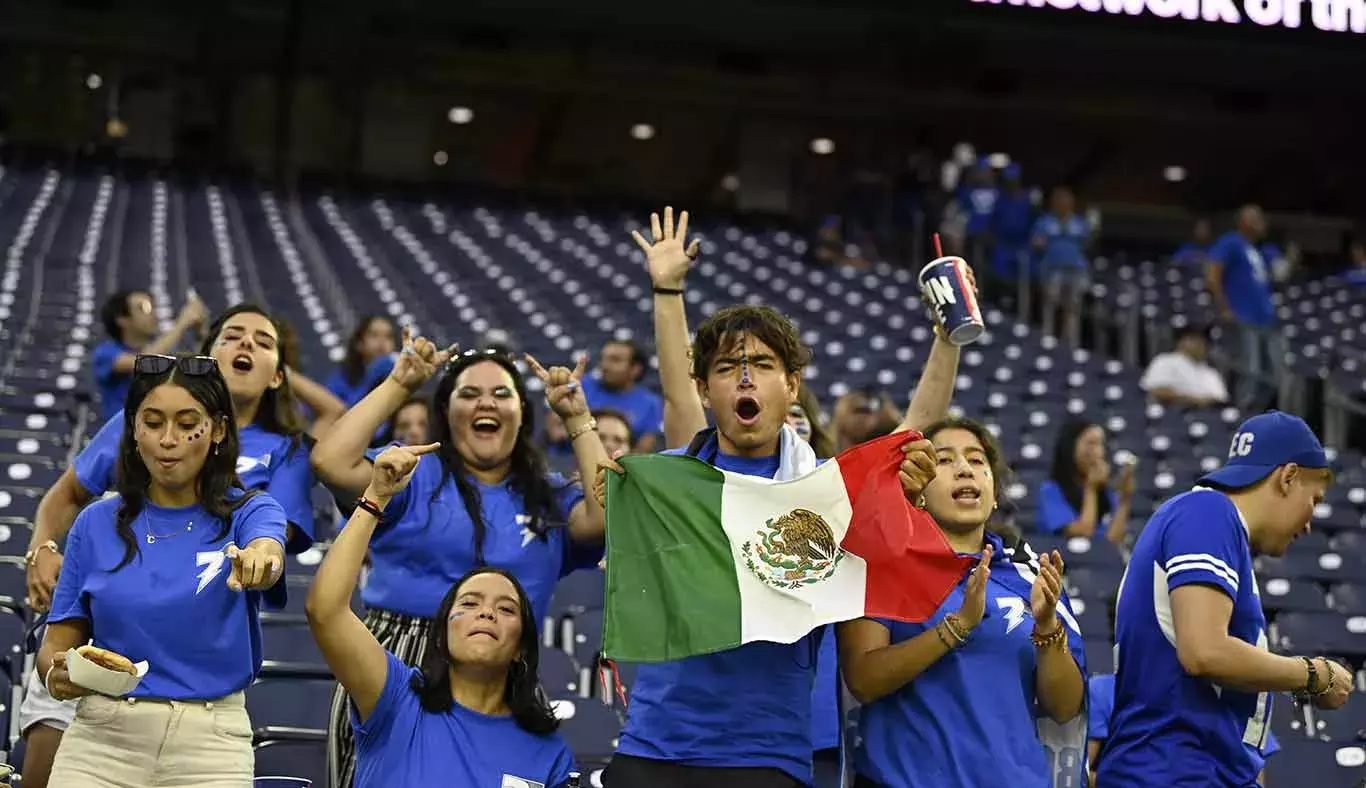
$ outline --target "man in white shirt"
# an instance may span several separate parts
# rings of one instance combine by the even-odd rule
[[[1183,406],[1206,407],[1226,402],[1229,395],[1220,373],[1207,362],[1208,338],[1206,329],[1195,326],[1188,326],[1179,330],[1176,350],[1161,354],[1153,358],[1144,374],[1140,384],[1150,397],[1165,404]]]

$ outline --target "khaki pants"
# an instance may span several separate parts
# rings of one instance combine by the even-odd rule
[[[251,788],[255,764],[251,725],[245,709],[243,694],[239,692],[212,702],[187,702],[144,699],[115,699],[93,694],[80,700],[75,717],[61,741],[48,784],[50,788]]]

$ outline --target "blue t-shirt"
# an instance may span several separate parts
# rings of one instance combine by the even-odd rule
[[[267,492],[284,510],[289,522],[295,526],[293,538],[286,547],[291,554],[302,552],[310,547],[315,536],[315,527],[311,494],[315,481],[309,461],[308,450],[301,439],[296,443],[290,437],[269,432],[254,423],[239,430],[240,449],[236,469],[244,488]],[[124,427],[124,412],[120,411],[111,417],[77,456],[73,465],[77,481],[93,496],[99,496],[114,487],[120,443]]]
[[[1038,219],[1032,231],[1034,237],[1042,237],[1044,241],[1040,264],[1043,273],[1061,270],[1084,270],[1087,266],[1085,247],[1091,235],[1091,226],[1085,217],[1074,213],[1064,219],[1049,212]]]
[[[1185,242],[1172,255],[1171,262],[1177,266],[1197,267],[1203,265],[1209,254],[1209,246],[1192,242]]]
[[[1066,499],[1059,484],[1050,478],[1040,485],[1037,502],[1036,528],[1040,533],[1051,534],[1058,534],[1078,518],[1080,513]],[[1097,525],[1097,532],[1103,531],[1119,505],[1118,494],[1112,489],[1106,488],[1105,492],[1110,502],[1110,509]]]
[[[812,780],[812,691],[824,627],[791,644],[752,642],[731,650],[674,661],[639,665],[618,750],[623,755],[703,767],[780,769],[806,784]],[[723,471],[772,478],[779,469],[779,457],[747,458],[720,454],[713,443],[698,456]],[[683,448],[663,453],[683,454]]]
[[[1078,763],[1084,763],[1084,753],[1074,751],[1054,760],[1039,737],[1036,689],[1036,650],[1031,639],[1033,624],[1028,590],[1034,579],[1029,566],[1012,562],[997,535],[987,534],[995,549],[983,619],[964,646],[948,653],[899,690],[862,706],[859,728],[862,742],[855,754],[856,772],[888,788],[995,788],[1006,785],[1024,788],[1053,788],[1055,768],[1067,768],[1069,775]],[[948,614],[957,611],[963,602],[967,579],[966,575],[929,622],[914,624],[876,618],[889,631],[891,644],[903,643],[931,629]],[[1084,665],[1084,642],[1065,601],[1058,605],[1059,614],[1069,631],[1069,647],[1079,666]]]
[[[576,766],[571,750],[558,734],[539,736],[520,729],[512,717],[490,716],[467,709],[455,702],[447,713],[434,713],[424,710],[409,681],[421,672],[405,665],[395,654],[387,653],[387,671],[383,691],[370,716],[362,723],[352,708],[351,716],[357,748],[355,785],[370,788],[416,788],[420,786],[468,786],[472,788],[505,788],[509,786],[538,786],[564,788]]]
[[[110,338],[98,343],[91,354],[96,386],[99,392],[103,418],[108,419],[123,409],[131,383],[132,378],[131,374],[116,374],[113,367],[116,361],[121,355],[136,352],[118,340]]]
[[[1209,250],[1209,258],[1223,267],[1222,278],[1224,293],[1230,308],[1240,323],[1263,326],[1273,324],[1275,316],[1268,266],[1260,250],[1238,233],[1232,231],[1221,236]]]
[[[408,486],[391,500],[370,544],[372,570],[361,597],[367,606],[424,618],[432,618],[452,585],[475,566],[474,529],[453,478],[443,478],[443,466],[437,455],[422,456]],[[553,473],[548,477],[557,490],[558,521],[548,523],[544,540],[530,531],[522,497],[506,483],[494,486],[478,484],[486,530],[483,545],[485,563],[512,572],[526,590],[537,621],[543,620],[557,580],[577,569],[595,567],[603,556],[603,545],[582,545],[571,540],[567,526],[570,511],[584,498],[582,488]],[[366,452],[371,461],[383,448]]]
[[[660,396],[639,383],[621,391],[613,391],[606,388],[597,376],[589,376],[582,381],[584,397],[592,409],[606,408],[616,410],[626,415],[630,422],[633,435],[636,440],[648,435],[663,433],[663,401]]]
[[[958,190],[957,199],[967,218],[965,230],[970,235],[982,234],[990,229],[1000,193],[999,189],[993,186],[965,186]]]
[[[118,495],[95,502],[80,512],[72,526],[48,622],[85,619],[96,646],[117,652],[136,662],[146,660],[150,669],[130,696],[177,700],[214,700],[249,687],[262,667],[262,635],[258,617],[262,592],[233,592],[226,583],[233,567],[223,551],[231,543],[243,548],[260,537],[285,543],[286,519],[282,508],[267,494],[255,494],[232,514],[229,535],[215,539],[223,524],[199,505],[183,508],[165,508],[149,505],[130,523],[140,552],[129,565],[111,572],[124,556],[125,546],[116,532],[116,517],[123,500]],[[269,593],[272,605],[283,604],[284,576]],[[149,532],[157,538],[150,545],[146,541]]]
[[[1262,767],[1259,751],[1264,747],[1271,709],[1271,695],[1218,687],[1208,681],[1187,675],[1177,657],[1169,592],[1193,582],[1219,589],[1234,602],[1227,634],[1261,649],[1267,649],[1266,625],[1254,575],[1246,526],[1231,500],[1221,492],[1199,488],[1171,499],[1158,509],[1140,534],[1120,588],[1117,606],[1115,704],[1098,770],[1099,782],[1108,788],[1130,786],[1253,786]]]
[[[1103,743],[1109,736],[1109,722],[1114,706],[1115,674],[1095,674],[1088,679],[1088,710],[1089,716],[1088,739]],[[1264,761],[1280,750],[1279,743],[1273,731],[1268,729],[1265,745],[1259,753],[1250,745],[1245,745],[1258,757]]]
[[[833,625],[828,625],[824,629],[817,658],[816,674],[811,699],[812,746],[814,751],[831,749],[840,747],[840,731],[842,723],[839,711],[839,695],[842,691],[839,674],[837,644]]]
[[[379,385],[393,371],[398,354],[384,354],[374,359],[368,364],[359,381],[354,384],[348,381],[341,369],[336,370],[327,380],[325,387],[339,399],[348,408],[352,407]]]

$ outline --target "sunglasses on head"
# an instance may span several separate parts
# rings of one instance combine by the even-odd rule
[[[157,376],[166,374],[176,367],[185,375],[198,377],[212,374],[218,369],[216,359],[208,356],[183,356],[152,354],[140,354],[135,358],[133,374],[141,376]]]
[[[454,364],[458,361],[477,357],[492,358],[498,358],[510,361],[515,361],[514,355],[510,352],[504,349],[496,347],[488,347],[486,348],[474,348],[462,351],[457,355],[452,357],[450,363]]]

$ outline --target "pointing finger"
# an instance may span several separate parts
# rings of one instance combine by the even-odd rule
[[[544,382],[549,382],[549,372],[529,353],[525,353],[525,359],[536,375]]]
[[[407,447],[408,451],[412,454],[419,457],[437,451],[441,445],[440,441],[427,444]]]

